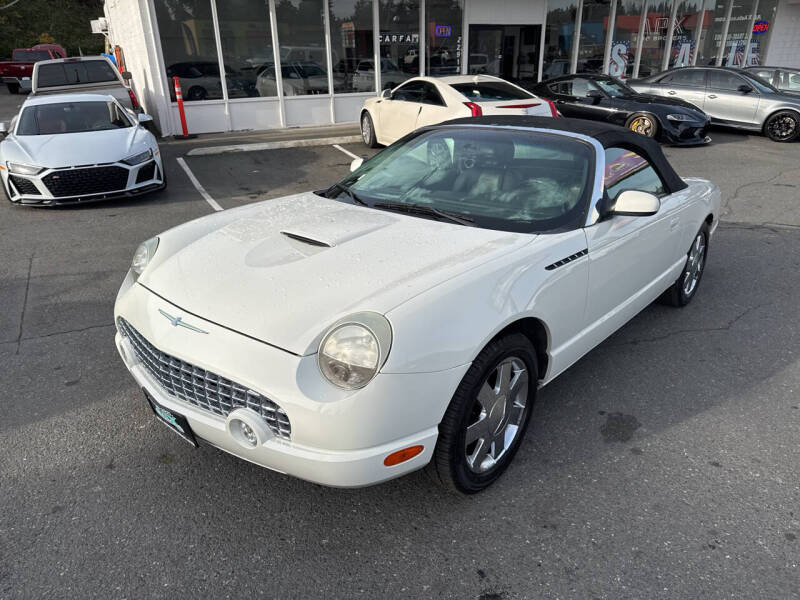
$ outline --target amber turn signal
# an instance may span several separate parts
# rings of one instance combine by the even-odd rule
[[[406,461],[416,456],[422,452],[425,447],[421,445],[416,445],[392,453],[384,459],[384,465],[388,467],[393,466]]]

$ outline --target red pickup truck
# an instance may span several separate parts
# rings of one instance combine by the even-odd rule
[[[28,48],[21,48],[13,50],[11,61],[0,61],[0,80],[6,84],[10,93],[15,94],[19,92],[20,87],[30,88],[30,80],[33,70],[34,64],[39,61],[66,57],[66,52],[61,46],[53,44],[41,44]]]

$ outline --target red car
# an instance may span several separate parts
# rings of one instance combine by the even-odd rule
[[[35,62],[39,61],[66,57],[66,52],[63,47],[53,44],[41,44],[28,48],[21,48],[13,50],[11,61],[0,62],[0,78],[7,86],[10,93],[14,94],[18,93],[21,86],[28,87]]]

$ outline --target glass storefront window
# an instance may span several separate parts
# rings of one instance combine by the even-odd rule
[[[538,83],[539,47],[541,39],[541,25],[471,25],[469,36],[469,54],[468,73],[487,74],[499,77],[526,88],[531,88]]]
[[[642,0],[619,0],[617,8],[609,65],[609,74],[623,79],[632,77],[633,73],[643,5]]]
[[[671,16],[672,0],[651,0],[648,4],[648,12],[645,22],[645,28],[643,34],[643,39],[638,77],[645,77],[659,73],[662,69],[663,59],[666,48],[666,42],[671,24]]]
[[[180,78],[183,100],[188,102],[223,98],[214,28],[209,0],[154,0],[162,50],[167,73],[171,99],[176,100],[172,78],[176,76]]]
[[[685,0],[679,3],[678,10],[676,14],[675,26],[669,64],[669,68],[691,66],[694,62],[694,55],[696,51],[696,43],[702,30],[708,27],[711,21],[704,9],[704,3],[709,0]]]
[[[757,28],[754,24],[750,42],[750,51],[745,66],[745,45],[747,41],[750,25],[753,20],[753,9],[755,4],[752,0],[741,3],[734,2],[722,63],[723,66],[741,67],[762,64],[766,49],[767,35],[760,33],[764,28],[762,24],[767,23],[767,32],[774,19],[777,6],[776,0],[761,0],[756,10],[756,21],[760,24]]]
[[[717,53],[722,42],[721,38],[724,27],[728,0],[708,0],[705,7],[707,27],[701,33],[701,37],[698,47],[698,52],[696,60],[697,66],[702,66],[715,65],[716,61]]]
[[[584,0],[578,52],[577,72],[592,73],[599,73],[603,71],[604,50],[609,18],[610,6],[609,0]]]
[[[393,88],[410,78],[419,75],[419,17],[420,13],[419,0],[379,0],[379,15],[380,29],[379,33],[381,65],[381,89]]]
[[[432,76],[458,75],[461,71],[462,45],[463,0],[426,0],[426,42],[427,42],[425,55],[426,65],[426,74]]]
[[[284,96],[293,96],[329,93],[327,66],[327,58],[323,17],[323,0],[276,0],[276,9],[283,92]],[[265,72],[265,79],[275,80],[274,65]],[[334,77],[335,84],[342,77]]]
[[[266,0],[226,0],[216,4],[229,98],[278,95],[274,79],[269,79],[266,74],[274,64],[274,58],[268,4]]]
[[[339,0],[330,3],[330,23],[332,50],[332,65],[335,93],[375,92],[373,25],[372,3],[364,0]]]
[[[542,78],[544,80],[570,73],[570,61],[577,11],[577,0],[553,0],[548,2],[548,10],[545,23],[545,45]]]

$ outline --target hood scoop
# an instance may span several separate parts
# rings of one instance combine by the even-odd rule
[[[279,232],[292,240],[317,247],[324,247],[331,248],[335,246],[335,244],[322,240],[314,238],[309,235],[284,230]]]

